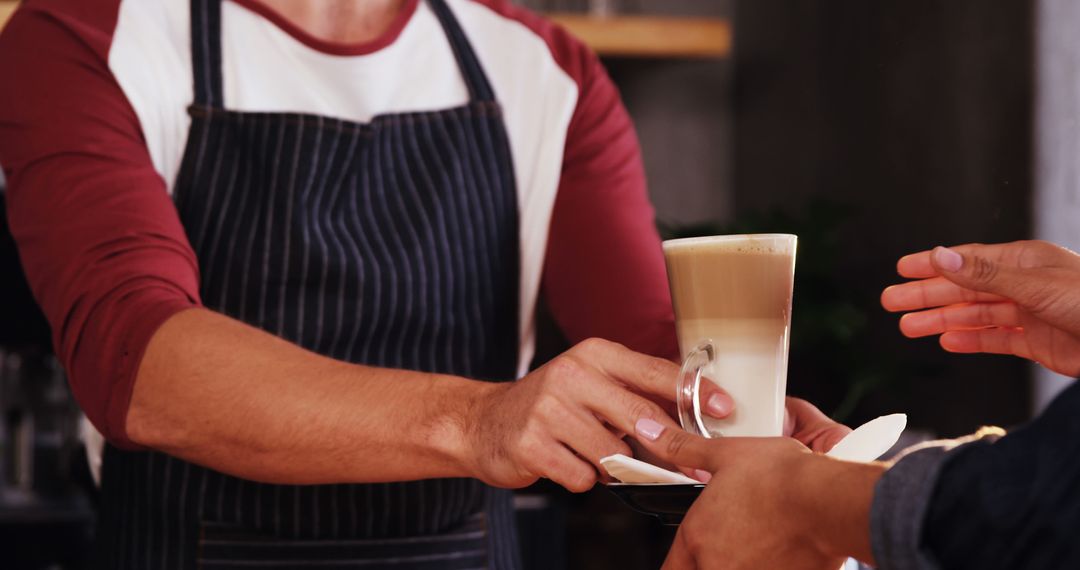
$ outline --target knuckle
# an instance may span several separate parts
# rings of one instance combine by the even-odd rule
[[[669,438],[665,445],[665,451],[669,457],[677,457],[681,455],[688,441],[688,434],[676,432]]]
[[[1049,241],[1033,240],[1029,248],[1024,251],[1027,255],[1021,260],[1021,267],[1025,268],[1064,267],[1075,268],[1078,256],[1074,251]]]
[[[563,355],[551,361],[549,370],[551,379],[557,382],[571,382],[578,378],[582,372],[581,364],[573,358]]]
[[[533,412],[536,417],[546,419],[556,419],[561,414],[562,406],[556,395],[550,392],[544,392],[537,397],[533,407]]]
[[[591,337],[579,343],[577,346],[582,352],[593,353],[605,349],[610,343],[609,341],[596,337]]]
[[[643,418],[654,419],[659,418],[658,410],[655,405],[640,397],[633,395],[627,395],[628,401],[626,406],[629,411],[630,417],[633,422]]]
[[[535,454],[543,450],[544,446],[540,437],[543,429],[541,423],[535,419],[531,419],[526,422],[523,432],[518,436],[516,448],[526,455],[530,455]]]
[[[971,276],[976,281],[982,283],[991,283],[996,279],[998,272],[998,265],[985,257],[976,255],[973,260]]]
[[[592,449],[592,453],[590,453],[588,459],[598,464],[599,460],[603,458],[618,454],[624,455],[628,457],[633,457],[633,450],[629,445],[621,441],[614,441],[612,442],[605,442],[596,444]],[[595,457],[591,456],[595,452]]]
[[[650,378],[659,383],[669,382],[674,384],[678,371],[676,365],[669,361],[659,358],[649,358],[645,366],[645,374]]]
[[[1049,257],[1044,249],[1040,240],[1020,240],[1005,244],[1015,251],[1015,263],[1019,268],[1028,269],[1046,264]]]
[[[582,493],[591,489],[597,483],[597,477],[595,471],[588,469],[582,469],[580,472],[574,475],[571,481],[571,490],[578,493]]]
[[[1021,262],[1022,266],[1035,265],[1042,265],[1046,264],[1055,258],[1062,251],[1060,247],[1050,242],[1043,240],[1027,240],[1021,242],[1021,252],[1022,257]]]

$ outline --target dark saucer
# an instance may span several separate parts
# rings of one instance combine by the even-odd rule
[[[606,486],[626,504],[636,511],[657,517],[663,523],[667,525],[679,525],[686,513],[705,487],[705,484],[633,484],[613,483]]]

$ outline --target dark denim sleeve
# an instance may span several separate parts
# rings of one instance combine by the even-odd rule
[[[871,531],[875,557],[881,570],[980,569],[1047,569],[1080,568],[1080,385],[1074,384],[1059,396],[1044,413],[1028,425],[997,440],[984,439],[921,449],[905,455],[883,477],[876,489],[871,518]]]

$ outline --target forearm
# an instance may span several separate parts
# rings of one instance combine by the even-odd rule
[[[478,397],[498,386],[447,376],[358,366],[319,356],[267,333],[207,310],[195,309],[173,315],[152,337],[139,368],[127,420],[127,431],[134,442],[240,477],[266,482],[300,484],[391,481],[469,475],[463,439],[468,412]]]

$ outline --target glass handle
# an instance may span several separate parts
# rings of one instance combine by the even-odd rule
[[[683,429],[689,432],[706,437],[713,437],[705,425],[702,417],[700,397],[700,386],[705,368],[715,361],[715,349],[711,340],[706,340],[688,354],[683,363],[678,379],[676,399],[680,423]]]

